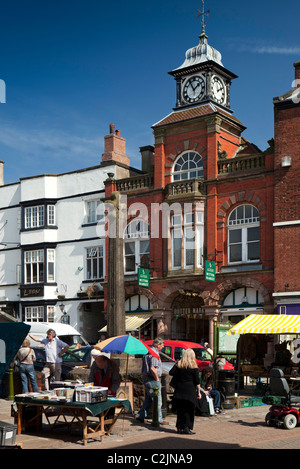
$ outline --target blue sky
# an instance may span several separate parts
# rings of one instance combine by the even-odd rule
[[[202,9],[202,0],[121,1],[83,0],[2,0],[0,7],[1,28],[0,33],[1,46],[0,77],[6,83],[6,103],[0,103],[0,159],[4,161],[4,179],[6,184],[16,182],[21,178],[41,174],[56,174],[99,164],[103,150],[104,136],[109,132],[109,123],[114,123],[127,142],[127,153],[133,166],[140,167],[139,147],[153,144],[152,125],[170,112],[175,105],[176,88],[174,79],[167,73],[183,63],[187,49],[198,44],[201,26],[196,9]],[[238,75],[231,88],[231,106],[236,117],[248,128],[243,135],[264,150],[268,146],[267,141],[273,137],[273,98],[291,89],[294,76],[293,62],[300,60],[300,44],[298,7],[296,1],[286,0],[240,2],[236,0],[206,0],[205,8],[210,10],[206,28],[209,44],[221,52],[224,67]]]

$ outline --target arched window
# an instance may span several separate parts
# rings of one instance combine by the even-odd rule
[[[258,210],[252,205],[244,204],[246,205],[241,205],[234,209],[229,216],[228,221],[228,262],[231,263],[254,262],[260,260],[260,219]]]
[[[176,181],[190,179],[203,178],[203,164],[202,157],[197,153],[192,151],[188,151],[179,156],[174,163],[173,170],[173,180]]]
[[[129,223],[125,229],[124,238],[125,271],[125,273],[136,273],[139,267],[149,268],[150,250],[150,240],[149,227],[147,223],[142,220],[137,219]]]

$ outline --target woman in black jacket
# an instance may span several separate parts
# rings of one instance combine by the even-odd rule
[[[177,420],[176,425],[178,433],[193,434],[192,430],[194,423],[194,419],[195,407],[197,403],[197,399],[201,399],[199,373],[198,367],[195,358],[195,352],[191,349],[186,349],[180,361],[170,370],[169,374],[173,377],[172,381],[172,385],[174,388],[173,405],[177,412]]]

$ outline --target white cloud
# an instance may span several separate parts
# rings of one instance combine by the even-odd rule
[[[262,54],[268,54],[293,55],[300,54],[300,46],[279,46],[268,43],[268,41],[261,40],[255,39],[257,40],[248,39],[250,40],[245,40],[245,38],[231,38],[228,42],[229,47],[234,50],[241,52],[248,52]]]
[[[103,138],[90,138],[86,136],[79,136],[64,132],[60,130],[36,130],[38,129],[30,130],[20,129],[8,126],[4,127],[0,127],[0,143],[10,148],[18,151],[23,155],[34,156],[42,158],[46,156],[55,160],[63,158],[70,160],[75,160],[90,155],[91,159],[100,154],[103,148]]]
[[[249,48],[250,52],[262,54],[280,54],[287,55],[300,54],[300,47],[286,47],[266,46],[256,46],[258,47]]]

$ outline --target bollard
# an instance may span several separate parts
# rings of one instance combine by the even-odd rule
[[[8,369],[9,379],[9,397],[8,395],[9,400],[14,400],[14,388],[13,373],[13,369],[11,368]]]
[[[159,427],[158,412],[158,395],[159,389],[158,387],[154,387],[153,390],[153,407],[152,424],[150,425],[157,427]]]

